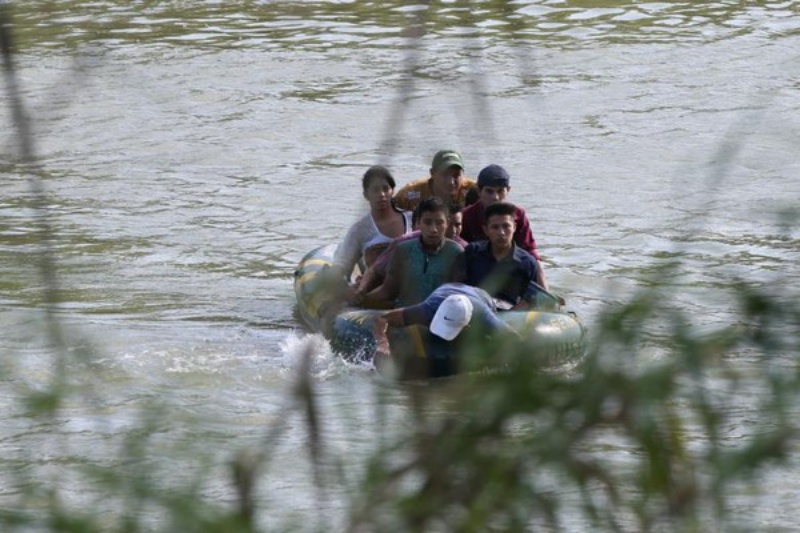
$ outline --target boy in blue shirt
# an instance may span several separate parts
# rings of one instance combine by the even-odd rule
[[[484,231],[489,239],[468,243],[463,257],[456,266],[457,271],[454,277],[467,283],[484,289],[493,297],[508,303],[507,307],[517,310],[526,309],[535,303],[539,287],[536,282],[538,276],[539,266],[536,258],[515,244],[513,238],[516,227],[514,219],[516,208],[512,203],[500,202],[486,207]]]

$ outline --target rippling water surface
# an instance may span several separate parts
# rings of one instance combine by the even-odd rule
[[[377,385],[367,370],[338,363],[319,339],[304,338],[293,315],[292,272],[299,258],[312,247],[338,239],[364,209],[358,181],[367,165],[388,163],[401,184],[426,174],[432,153],[445,146],[463,151],[470,176],[492,161],[504,165],[512,175],[511,199],[527,208],[552,285],[589,324],[601,309],[652,283],[658,264],[676,257],[684,263],[675,283],[678,303],[709,328],[731,321],[730,303],[715,290],[739,279],[766,284],[782,282],[786,298],[796,298],[800,279],[800,231],[779,215],[797,207],[800,189],[797,141],[800,130],[800,15],[797,2],[630,2],[610,1],[434,2],[431,8],[404,2],[30,2],[14,6],[19,82],[33,127],[48,207],[38,212],[28,177],[16,164],[7,91],[2,92],[0,159],[0,315],[5,369],[20,377],[3,394],[8,410],[0,419],[5,455],[49,471],[62,461],[114,454],[113,436],[123,434],[150,400],[169,398],[178,413],[174,428],[165,430],[158,446],[180,446],[192,440],[217,446],[221,454],[258,439],[283,410],[293,365],[310,342],[334,444],[356,455],[368,450],[370,410],[363,408]],[[91,346],[93,377],[85,379],[86,402],[73,406],[58,425],[34,428],[15,414],[14,387],[36,387],[58,372],[41,337],[43,291],[36,233],[42,215],[54,230],[51,243],[61,294],[57,312],[74,347]],[[278,466],[269,502],[284,502],[300,517],[317,516],[307,497],[311,474],[287,461]],[[798,489],[777,474],[771,481],[783,496],[742,504],[742,511],[762,527],[787,528],[799,518],[772,512]],[[287,459],[305,436],[299,428],[288,432]],[[658,358],[659,331],[651,332]],[[210,491],[228,499],[224,486]],[[180,479],[181,466],[167,466]]]

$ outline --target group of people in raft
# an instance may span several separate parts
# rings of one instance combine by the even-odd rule
[[[530,309],[537,301],[537,294],[547,293],[547,284],[525,210],[507,201],[511,187],[509,172],[493,163],[480,170],[476,181],[465,177],[465,165],[461,154],[453,150],[440,150],[433,158],[429,176],[409,183],[395,192],[396,182],[388,169],[382,166],[371,166],[362,177],[363,194],[371,210],[350,228],[334,257],[334,266],[349,282],[343,299],[354,306],[387,310],[375,322],[374,333],[379,346],[375,358],[389,357],[387,328],[417,324],[428,326],[431,333],[446,341],[454,340],[468,324],[476,321],[489,334],[501,331],[515,332],[496,316],[498,311]],[[356,264],[361,265],[362,275],[352,282],[350,278]]]

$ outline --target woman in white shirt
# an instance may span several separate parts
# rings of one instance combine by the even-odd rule
[[[342,243],[338,246],[334,259],[334,265],[341,268],[348,281],[356,263],[362,262],[362,267],[369,266],[394,238],[412,231],[411,212],[398,210],[393,203],[393,195],[396,183],[390,172],[384,166],[375,165],[367,170],[362,179],[363,196],[369,202],[370,212],[351,226]]]

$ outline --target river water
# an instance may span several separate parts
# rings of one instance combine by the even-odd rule
[[[271,424],[288,423],[260,502],[286,514],[263,520],[317,520],[312,473],[298,454],[306,438],[301,419],[283,420],[294,369],[304,348],[315,352],[314,374],[329,423],[326,435],[332,446],[357,458],[368,452],[376,383],[368,370],[339,363],[318,337],[306,337],[293,315],[292,271],[311,247],[337,240],[365,209],[359,178],[369,164],[389,164],[400,184],[425,175],[434,151],[448,146],[463,152],[471,176],[487,163],[501,163],[512,175],[511,199],[527,208],[552,286],[590,326],[601,310],[652,284],[657,265],[665,259],[682,259],[676,299],[703,327],[716,328],[732,321],[731,304],[719,289],[738,279],[779,288],[791,299],[800,285],[800,230],[779,215],[799,206],[800,164],[796,156],[800,124],[800,16],[798,2],[675,2],[601,1],[433,2],[430,8],[392,0],[380,2],[15,2],[18,82],[31,122],[48,207],[37,211],[29,176],[13,163],[18,155],[6,87],[2,91],[0,159],[0,308],[4,381],[0,448],[7,464],[71,487],[69,465],[88,460],[114,464],[123,434],[140,422],[141,411],[156,400],[170,405],[170,419],[153,443],[153,459],[177,483],[193,480],[198,464],[158,459],[176,448],[208,453],[216,470],[239,448],[259,445]],[[55,312],[74,351],[77,393],[56,419],[38,423],[22,415],[18,397],[55,381],[62,371],[43,336],[43,288],[36,231],[41,218],[50,224],[60,303]],[[797,499],[800,487],[785,470],[767,476],[772,491],[740,502],[736,510],[762,530],[793,528],[800,516],[784,505]],[[233,498],[221,476],[203,490],[219,502]],[[65,492],[80,503],[92,492],[79,483]],[[418,49],[407,38],[422,18],[425,30]],[[403,411],[402,391],[387,390],[390,406]],[[0,498],[12,498],[17,490],[5,479]],[[345,504],[334,499],[328,512],[335,520]],[[653,332],[653,357],[659,357],[658,332]]]

